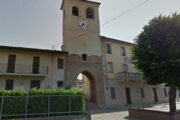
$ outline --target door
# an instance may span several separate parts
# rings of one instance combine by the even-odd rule
[[[127,103],[128,105],[131,104],[131,97],[130,88],[128,87],[125,88],[126,94]]]
[[[33,64],[32,73],[35,74],[39,74],[39,67],[40,61],[40,57],[36,56],[34,56],[33,59]]]
[[[158,100],[156,88],[153,88],[154,101],[156,103],[158,103]]]
[[[15,71],[15,65],[16,59],[16,55],[9,55],[7,69],[7,73],[14,73]]]

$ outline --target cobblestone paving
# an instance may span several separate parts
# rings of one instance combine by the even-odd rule
[[[141,119],[129,118],[128,115],[128,107],[123,107],[125,108],[119,107],[112,107],[112,108],[96,109],[91,110],[92,118],[92,120],[139,120]],[[169,108],[168,104],[160,104],[156,105],[149,105],[144,108],[146,109],[160,111],[167,111],[168,113],[169,109]],[[177,103],[177,109],[180,110],[180,103]],[[133,107],[138,108],[141,106],[130,106]]]

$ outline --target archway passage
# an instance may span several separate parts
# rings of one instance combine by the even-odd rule
[[[102,61],[101,57],[95,56],[87,56],[87,61],[82,60],[82,56],[80,55],[72,54],[68,56],[67,55],[66,62],[66,70],[65,81],[66,86],[70,86],[75,87],[77,82],[77,78],[80,73],[81,73],[88,78],[89,84],[89,94],[90,92],[89,96],[91,103],[93,102],[98,107],[104,107],[105,103],[104,87],[103,78],[103,74],[101,61]]]
[[[95,103],[96,105],[96,89],[95,80],[93,76],[90,72],[85,71],[81,73],[79,73],[78,77],[77,75],[76,87],[78,88],[82,90],[83,90],[84,93],[90,101],[91,103]]]

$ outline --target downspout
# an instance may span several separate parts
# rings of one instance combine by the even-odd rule
[[[105,72],[106,86],[107,91],[109,88],[109,82],[107,68],[107,63],[106,52],[106,48],[105,39],[107,38],[103,37],[102,36],[103,45],[104,49],[103,52],[105,60]]]

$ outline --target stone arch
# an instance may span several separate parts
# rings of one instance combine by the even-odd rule
[[[84,91],[84,92],[87,91],[85,92],[89,91],[89,94],[88,92],[89,95],[88,94],[89,98],[90,102],[95,103],[96,103],[96,85],[94,76],[88,71],[84,71],[79,74],[81,74],[86,77],[83,77],[81,82],[83,82],[79,84],[81,84],[83,88],[82,88]],[[86,88],[83,87],[88,87]],[[85,79],[86,78],[88,79]]]
[[[100,61],[95,63],[94,61],[92,62],[90,61],[84,62],[80,60],[77,59],[81,57],[78,55],[69,55],[66,59],[66,70],[65,81],[67,86],[71,86],[74,87],[76,86],[77,76],[81,73],[88,77],[90,82],[91,86],[90,85],[92,91],[90,92],[92,93],[91,100],[92,101],[96,102],[96,105],[99,107],[103,107],[105,104],[104,87],[103,79],[103,75],[102,68],[100,60],[97,61]],[[101,59],[99,56],[97,59]],[[90,58],[88,59],[91,59],[91,57],[89,56]]]

